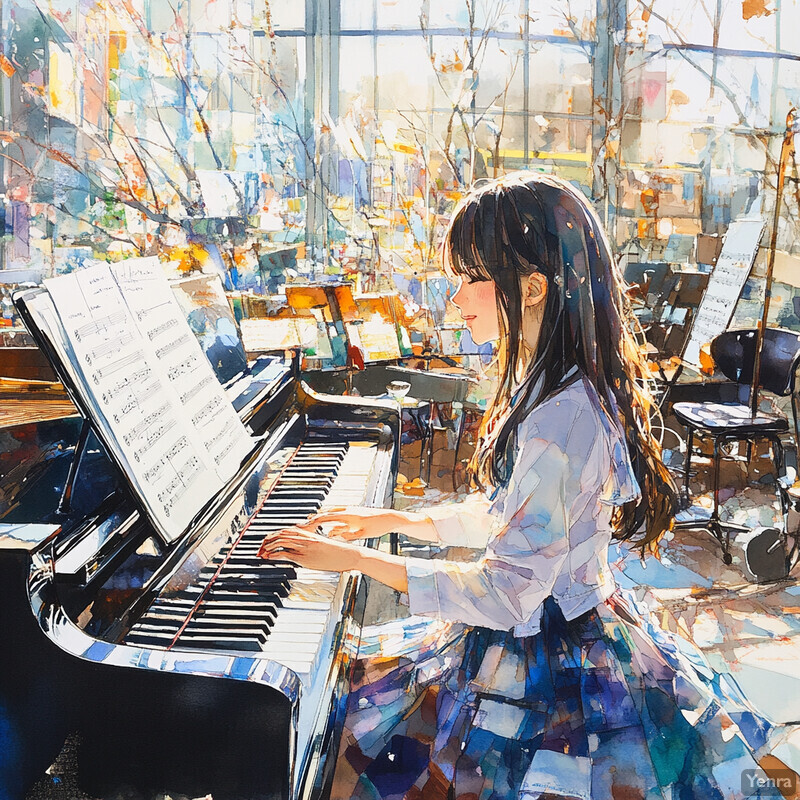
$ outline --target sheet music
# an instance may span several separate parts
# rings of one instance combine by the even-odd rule
[[[71,274],[44,281],[69,346],[62,354],[78,375],[110,446],[114,447],[137,487],[153,521],[168,541],[179,535],[211,494],[221,488],[222,482],[216,473],[205,464],[205,456],[195,444],[196,438],[180,406],[166,388],[165,376],[153,359],[148,342],[141,334],[108,265],[100,264]]]
[[[365,353],[365,361],[377,361],[397,359],[402,357],[399,346],[397,330],[394,325],[376,313],[359,325],[349,323],[345,325],[352,342]]]
[[[240,328],[245,351],[253,353],[285,350],[294,347],[300,347],[304,349],[316,349],[318,330],[316,321],[309,317],[273,318],[272,319],[262,318],[241,319]]]
[[[721,253],[710,277],[708,285],[694,320],[691,334],[683,355],[684,360],[691,364],[699,365],[700,346],[711,341],[728,327],[740,295],[751,270],[765,224],[760,220],[740,220],[732,223],[726,235]]]
[[[189,419],[209,465],[225,483],[233,476],[252,447],[251,439],[217,379],[198,341],[192,332],[156,257],[122,261],[112,266],[111,271],[134,318],[142,339],[165,378],[163,382],[175,396],[185,418]]]

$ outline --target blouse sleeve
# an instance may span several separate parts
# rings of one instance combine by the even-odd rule
[[[443,504],[427,510],[423,513],[433,524],[438,542],[444,545],[480,549],[486,547],[492,529],[489,523],[490,500],[484,495],[477,493],[462,502]]]
[[[506,630],[526,621],[551,592],[556,578],[568,554],[569,502],[567,495],[569,461],[564,450],[549,438],[542,438],[535,427],[528,431],[519,449],[511,480],[503,500],[502,526],[492,538],[480,561],[467,563],[411,558],[407,561],[409,607],[412,614],[428,615],[478,626]],[[484,528],[488,527],[489,520],[485,519]]]

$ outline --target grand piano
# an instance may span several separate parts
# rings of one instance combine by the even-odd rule
[[[277,358],[264,358],[225,387],[238,413],[254,437],[254,447],[232,479],[210,499],[180,537],[167,544],[150,523],[128,479],[86,417],[2,430],[6,460],[0,465],[0,796],[19,799],[55,759],[68,735],[78,745],[77,768],[81,788],[93,796],[147,797],[158,791],[223,798],[313,798],[325,796],[337,744],[355,638],[365,590],[358,575],[326,573],[258,560],[256,550],[265,535],[327,506],[344,504],[389,505],[396,475],[399,420],[393,407],[375,400],[318,395],[303,384],[292,365]],[[58,374],[69,390],[69,374]],[[79,392],[71,397],[81,409]]]

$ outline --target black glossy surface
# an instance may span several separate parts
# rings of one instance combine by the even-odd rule
[[[776,395],[786,396],[792,391],[794,384],[794,371],[800,356],[800,334],[794,331],[776,328],[767,328],[764,333],[760,372],[760,386]],[[711,353],[717,367],[728,379],[741,384],[750,384],[753,379],[753,369],[757,339],[756,331],[752,329],[726,331],[715,338],[711,344]]]

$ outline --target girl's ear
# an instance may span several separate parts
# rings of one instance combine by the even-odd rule
[[[534,272],[524,278],[522,283],[523,295],[523,304],[526,308],[539,306],[544,303],[547,292],[547,281],[543,274],[538,272]]]

